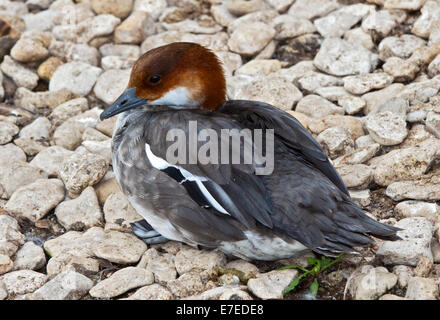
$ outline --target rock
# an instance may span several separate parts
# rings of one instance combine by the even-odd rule
[[[315,95],[307,95],[299,101],[296,107],[295,111],[300,112],[311,117],[315,118],[319,118],[324,117],[330,115],[343,114],[344,110],[340,107],[319,96]]]
[[[420,300],[436,300],[439,294],[438,286],[435,280],[431,278],[412,277],[408,282],[408,286],[405,297],[409,299]]]
[[[315,119],[311,119],[308,126],[311,132],[315,134],[319,134],[328,128],[339,126],[346,128],[351,134],[353,140],[354,140],[361,136],[365,135],[362,125],[361,121],[356,117],[339,115],[330,115],[324,117]]]
[[[421,10],[421,14],[418,18],[414,23],[411,32],[418,36],[426,38],[430,36],[431,33],[435,27],[438,20],[440,16],[440,5],[435,1],[426,1],[426,2]]]
[[[20,270],[16,271],[13,271],[6,274],[1,277],[4,284],[9,295],[18,295],[25,294],[33,292],[39,288],[44,285],[47,280],[46,275],[30,270]]]
[[[121,190],[118,183],[114,177],[114,176],[113,172],[109,171],[99,183],[94,186],[99,201],[101,205],[104,205],[106,201],[110,195],[116,193],[121,192]],[[106,217],[106,222],[110,224],[109,225],[108,229],[113,229],[114,226],[110,227],[111,215],[109,215],[109,219],[108,221]],[[105,213],[105,208],[104,211]]]
[[[362,28],[355,28],[345,32],[343,39],[348,41],[351,42],[356,42],[360,44],[364,47],[369,50],[373,49],[375,45],[374,44],[371,35],[363,30]]]
[[[410,61],[406,60],[396,57],[390,57],[383,66],[383,70],[394,78],[395,81],[400,82],[406,82],[415,78],[420,69],[416,64]]]
[[[381,10],[379,11],[375,11],[371,13],[363,20],[362,24],[362,28],[365,32],[369,33],[373,31],[383,37],[387,35],[397,26],[397,22],[391,13],[387,10]]]
[[[344,83],[344,88],[349,92],[353,94],[363,94],[374,89],[379,89],[389,86],[393,81],[393,77],[383,72],[379,72],[377,73],[371,73],[363,75],[351,76],[346,77],[343,79]]]
[[[126,196],[122,192],[118,191],[115,193],[109,194],[107,198],[103,207],[105,218],[106,223],[105,228],[106,230],[129,231],[131,230],[131,223],[144,219],[139,215],[131,205]]]
[[[371,6],[363,4],[357,4],[349,6],[345,6],[337,10],[322,18],[317,19],[313,22],[317,28],[318,32],[325,38],[330,37],[340,37],[353,26],[356,24],[365,16],[370,12],[373,11]]]
[[[323,131],[318,135],[317,140],[322,146],[324,150],[329,156],[332,159],[352,151],[354,146],[354,142],[349,131],[345,128],[341,126],[329,128]]]
[[[22,149],[11,143],[9,143],[4,145],[0,145],[0,167],[8,166],[10,164],[20,162],[26,162],[26,156]],[[2,125],[2,123],[0,123],[0,128]]]
[[[292,269],[287,269],[285,270],[275,270],[270,272],[257,275],[257,278],[249,279],[247,285],[250,292],[259,298],[264,299],[282,299],[284,290],[297,275],[299,271]]]
[[[343,84],[342,80],[336,77],[331,76],[323,74],[318,72],[311,71],[306,73],[301,77],[297,81],[300,87],[305,90],[312,92],[315,92],[319,88],[324,87],[335,86],[339,86]]]
[[[51,57],[50,57],[45,61],[38,67],[37,72],[38,76],[42,79],[49,81],[51,78],[56,69],[64,63],[59,57],[53,56]]]
[[[87,140],[82,142],[82,145],[88,152],[100,155],[104,157],[109,164],[112,162],[111,157],[111,139],[108,138],[104,141],[87,141]]]
[[[145,243],[133,235],[115,231],[105,232],[104,238],[99,243],[95,243],[92,248],[93,252],[97,257],[105,259],[115,263],[124,264],[129,264],[138,262],[144,252],[146,251],[147,247]]]
[[[51,124],[49,120],[45,117],[39,117],[31,123],[21,129],[20,134],[20,138],[36,140],[35,141],[47,140],[49,137],[51,128]]]
[[[61,40],[74,42],[79,43],[87,43],[96,38],[103,36],[109,35],[114,32],[115,27],[119,24],[121,20],[113,15],[107,14],[101,14],[87,19],[82,21],[77,24],[72,24],[58,25],[53,28],[52,32],[56,39]]]
[[[371,197],[370,190],[368,189],[364,190],[349,190],[350,197],[351,197],[354,202],[362,208],[365,208],[369,206],[371,202]]]
[[[280,70],[282,66],[279,60],[273,59],[259,59],[257,60],[252,60],[247,63],[236,70],[235,75],[240,75],[240,74],[253,76],[258,75],[267,75],[273,72]]]
[[[104,222],[103,215],[100,208],[97,197],[93,188],[91,187],[87,187],[78,198],[72,200],[68,200],[61,203],[56,207],[55,214],[59,223],[67,230],[75,230],[79,231],[85,229],[95,226],[101,226]]]
[[[19,131],[19,126],[18,128],[15,124],[5,121],[0,121],[0,145],[3,145],[9,143]]]
[[[286,79],[275,75],[267,77],[258,76],[254,78],[240,78],[248,76],[239,76],[231,78],[228,84],[229,95],[232,98],[260,101],[271,104],[283,110],[290,110],[294,104],[302,98],[302,94],[299,89]]]
[[[428,73],[430,77],[434,77],[440,74],[440,55],[439,53],[433,61],[429,64],[428,69]]]
[[[2,198],[9,199],[13,194],[17,190],[21,187],[29,184],[34,182],[39,179],[47,178],[47,174],[40,169],[38,169],[24,162],[16,162],[4,167],[0,167],[0,184],[2,187],[3,191],[0,195]]]
[[[418,277],[427,277],[429,274],[434,265],[434,261],[426,257],[421,257],[415,269],[414,270],[414,275]]]
[[[57,257],[63,254],[69,253],[81,257],[90,257],[94,255],[91,248],[95,243],[95,242],[100,241],[104,238],[105,234],[102,228],[95,227],[90,229],[83,233],[75,231],[70,231],[63,234],[55,238],[48,240],[44,243],[44,248],[48,253],[52,257]]]
[[[272,39],[275,35],[276,31],[270,26],[262,22],[253,22],[245,26],[243,25],[234,30],[230,37],[228,42],[228,46],[230,50],[239,54],[250,56],[255,54],[261,51]]]
[[[47,147],[43,144],[34,140],[26,138],[18,138],[14,140],[14,144],[21,148],[28,156],[33,156],[35,155],[46,148]]]
[[[349,97],[358,98],[359,97],[354,97],[349,94],[343,87],[339,86],[331,86],[327,87],[322,87],[318,88],[313,92],[328,100],[332,102],[336,102],[340,99]]]
[[[65,158],[58,173],[60,177],[63,181],[69,193],[76,195],[82,192],[87,186],[92,186],[101,180],[101,179],[106,173],[108,169],[108,164],[105,158],[99,155],[90,153],[80,152],[74,152],[70,157]]]
[[[205,285],[199,271],[192,271],[184,274],[177,279],[167,282],[167,286],[171,293],[172,292],[175,297],[179,299],[197,294],[199,294],[205,290]]]
[[[97,259],[89,257],[79,256],[66,252],[67,253],[62,253],[50,259],[46,267],[46,270],[49,277],[53,277],[64,271],[74,271],[86,275],[93,275],[99,272],[99,263]]]
[[[2,281],[0,281],[0,300],[3,300],[7,298],[8,294],[4,285]]]
[[[64,271],[48,282],[43,286],[32,294],[31,299],[36,300],[78,300],[86,294],[91,289],[93,285],[93,281],[89,279],[82,274],[71,271]]]
[[[185,33],[204,34],[214,34],[220,32],[222,29],[222,27],[216,24],[214,20],[209,16],[203,15],[196,21],[187,19],[179,22],[169,23],[163,22],[162,25],[166,30],[173,31],[177,31]]]
[[[385,194],[389,197],[395,201],[398,201],[406,199],[423,200],[436,200],[436,201],[440,199],[440,183],[438,179],[426,177],[422,177],[417,181],[403,181],[395,182],[389,185],[386,190]]]
[[[102,71],[101,69],[90,65],[83,62],[78,62],[74,61],[62,65],[56,69],[49,83],[49,91],[55,91],[64,88],[76,94],[84,96],[88,94],[97,80]]]
[[[383,186],[387,186],[396,181],[412,180],[416,180],[430,168],[433,162],[437,158],[436,154],[439,147],[435,148],[429,148],[413,147],[394,150],[384,155],[376,165],[374,175],[374,179],[376,183]]]
[[[398,265],[393,267],[393,273],[397,275],[398,277],[398,283],[399,287],[403,288],[407,287],[409,279],[414,276],[412,268],[404,265]]]
[[[145,252],[137,266],[144,268],[149,271],[153,273],[154,277],[154,282],[164,284],[175,279],[176,279],[177,274],[174,262],[174,256],[168,253],[159,252],[157,249],[151,248]]]
[[[353,164],[355,165],[350,165],[337,168],[338,172],[343,180],[347,188],[366,189],[372,181],[373,173],[372,168],[366,165],[362,164]]]
[[[402,240],[392,241],[385,241],[381,243],[377,252],[377,255],[381,257],[384,263],[388,265],[404,264],[405,265],[416,266],[418,262],[422,257],[426,257],[432,261],[433,258],[430,246],[432,235],[432,225],[427,219],[420,217],[416,217],[412,218],[405,218],[396,223],[395,227],[403,229],[396,234],[402,238]]]
[[[373,300],[377,299],[397,284],[397,277],[395,274],[388,272],[386,268],[380,267],[375,268],[370,265],[366,265],[357,269],[350,277],[347,283],[348,290],[355,300]]]
[[[224,266],[226,263],[226,257],[222,252],[218,251],[209,251],[205,250],[201,251],[187,247],[178,252],[175,257],[175,265],[177,272],[181,275],[186,273],[194,269],[199,269],[208,270],[213,268],[216,266]]]
[[[123,300],[170,300],[174,299],[172,294],[169,290],[162,286],[158,284],[151,284],[153,285],[146,286],[139,289],[133,294],[129,297]]]
[[[226,6],[230,13],[237,16],[241,16],[250,13],[264,9],[265,5],[263,1],[261,0],[227,0],[226,2]]]
[[[297,37],[298,36],[309,33],[313,33],[316,31],[316,27],[309,20],[302,18],[297,18],[287,14],[285,14],[277,17],[273,20],[272,25],[276,32],[275,39],[280,40]]]
[[[423,217],[428,219],[434,226],[439,219],[440,211],[440,207],[435,203],[424,202],[422,201],[407,200],[399,203],[395,206],[395,212],[400,215],[406,218],[415,217]]]
[[[288,68],[284,68],[279,70],[276,74],[280,76],[285,78],[290,82],[297,84],[297,80],[301,78],[310,71],[316,71],[316,69],[312,61],[301,61]]]
[[[114,39],[115,43],[139,44],[148,36],[153,34],[151,30],[154,25],[153,19],[149,15],[148,13],[139,11],[135,11],[116,28],[114,34]]]
[[[61,181],[57,179],[39,179],[34,182],[25,186],[18,188],[12,195],[5,207],[8,212],[16,216],[26,218],[34,223],[43,217],[60,202],[64,199],[64,187]]]
[[[106,298],[106,299],[118,296],[132,289],[152,284],[154,282],[154,278],[152,272],[146,270],[141,268],[133,267],[127,267],[117,271],[106,279],[100,282],[91,289],[89,293],[92,297],[99,298]]]
[[[7,273],[13,269],[14,265],[13,261],[11,260],[9,256],[4,254],[0,254],[0,275]]]
[[[403,1],[399,0],[385,0],[384,3],[384,7],[387,9],[395,9],[414,10],[418,10],[422,7],[426,0],[407,0]]]
[[[53,137],[56,145],[60,147],[64,148],[68,150],[73,150],[78,147],[81,143],[82,139],[82,135],[85,129],[84,125],[72,119],[69,119],[63,123],[57,128],[55,130]]]
[[[11,50],[11,57],[17,61],[26,63],[31,62],[40,61],[48,56],[49,52],[45,46],[39,41],[34,39],[28,38],[20,38]]]
[[[24,87],[28,89],[34,89],[37,85],[39,79],[37,74],[18,63],[13,60],[10,56],[6,55],[3,59],[3,61],[0,65],[0,69],[3,73],[11,78],[18,87]]]
[[[50,115],[49,114],[49,119],[53,122],[55,126],[59,125],[65,121],[75,116],[80,114],[88,109],[88,102],[86,98],[76,98],[63,103],[54,108]]]
[[[56,56],[61,57],[68,62],[76,61],[77,62],[82,62],[93,66],[97,66],[99,61],[99,53],[97,49],[93,47],[83,43],[79,43],[79,44],[68,41],[52,41],[49,47],[50,53]]]
[[[47,109],[52,109],[61,104],[69,100],[73,99],[77,97],[77,95],[66,89],[56,90],[58,91],[33,92],[25,88],[18,88],[15,94],[14,99],[14,104],[19,107],[22,107],[29,111],[34,112]]]
[[[439,137],[440,135],[440,114],[435,112],[430,111],[430,112],[427,113],[425,124],[426,124],[426,129],[432,133],[437,137]]]
[[[409,300],[407,299],[406,298],[391,294],[387,294],[383,295],[383,296],[378,299],[380,300]]]
[[[311,19],[318,17],[326,16],[329,13],[339,8],[340,4],[335,0],[298,0],[289,8],[288,14],[298,17],[302,18]]]
[[[362,111],[366,105],[366,103],[362,98],[353,96],[343,96],[338,99],[338,104],[344,108],[345,113],[350,114],[350,115],[358,113]]]
[[[8,215],[0,215],[0,254],[6,255],[10,257],[14,255],[18,249],[19,246],[25,244],[25,236],[20,232],[17,220],[12,217]]]
[[[149,13],[151,17],[156,21],[163,11],[167,6],[167,1],[165,0],[135,0],[133,11],[140,11]]]
[[[393,98],[387,101],[378,107],[377,112],[379,113],[387,111],[389,111],[393,113],[398,114],[406,115],[409,108],[409,106],[408,101],[402,98],[396,97],[398,98]]]
[[[130,75],[130,69],[122,70],[115,70],[111,69],[103,72],[99,77],[93,90],[96,96],[107,104],[109,105],[115,101],[122,93],[126,89]]]
[[[379,50],[379,58],[384,61],[391,57],[398,57],[404,59],[409,58],[414,51],[419,48],[425,46],[425,41],[413,35],[405,34],[397,38],[396,36],[384,38],[380,43],[378,48]]]
[[[382,145],[386,146],[400,144],[406,137],[408,133],[406,126],[406,117],[398,114],[394,114],[390,111],[386,111],[381,113],[376,113],[368,116],[366,120],[365,125],[370,135],[374,140]]]
[[[124,18],[128,16],[132,9],[133,5],[133,0],[92,0],[91,3],[92,9],[98,14],[111,14],[119,18]]]
[[[65,158],[73,154],[73,152],[58,146],[52,146],[43,150],[37,154],[29,164],[34,167],[38,168],[46,172],[49,176],[53,177],[58,175],[58,171],[59,171]]]
[[[395,83],[397,84],[392,84],[385,88],[384,89],[366,93],[362,97],[366,103],[366,107],[363,112],[366,114],[377,112],[377,109],[387,101],[388,101],[395,97],[400,95],[403,90],[405,86],[402,84]]]
[[[42,248],[31,241],[24,244],[16,254],[14,262],[14,270],[37,270],[42,268],[46,263],[46,258],[44,252]]]
[[[405,86],[403,90],[397,96],[407,100],[410,105],[417,103],[422,103],[427,102],[430,98],[434,96],[439,92],[440,86],[440,79],[435,78],[424,81],[414,82]]]
[[[246,274],[247,275],[252,275],[250,274],[256,275],[259,273],[259,269],[253,264],[247,261],[239,259],[231,261],[225,265],[226,268],[234,269],[242,272]]]
[[[357,43],[353,43],[337,38],[326,38],[323,42],[319,51],[315,56],[314,63],[317,68],[332,75],[341,76],[356,74],[366,74],[370,72],[376,64],[377,60],[377,56]]]

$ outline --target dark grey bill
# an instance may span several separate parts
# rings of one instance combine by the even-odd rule
[[[127,88],[118,99],[103,112],[101,113],[100,118],[102,120],[109,118],[115,115],[128,110],[138,107],[147,103],[147,100],[139,98],[135,95],[135,88],[134,87],[130,88]]]

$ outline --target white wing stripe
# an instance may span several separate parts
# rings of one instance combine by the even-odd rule
[[[204,181],[208,181],[207,177],[202,177],[191,174],[190,172],[178,166],[170,164],[165,160],[161,158],[156,156],[152,151],[150,145],[145,144],[145,149],[147,157],[153,167],[159,170],[165,170],[166,168],[173,167],[180,171],[185,180],[180,182],[181,184],[186,181],[194,181],[206,199],[211,205],[213,207],[220,212],[224,214],[230,215],[216,200],[209,192],[202,182]]]

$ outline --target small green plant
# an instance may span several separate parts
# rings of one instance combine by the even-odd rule
[[[341,255],[335,259],[331,259],[323,256],[319,259],[319,258],[310,257],[308,260],[308,269],[299,265],[291,265],[280,268],[280,270],[291,269],[297,269],[303,272],[303,273],[296,277],[285,289],[283,293],[286,294],[295,289],[299,285],[300,281],[304,279],[309,276],[311,276],[314,278],[312,283],[309,288],[310,294],[314,297],[316,297],[319,286],[318,278],[319,274],[323,273],[327,269],[333,265],[341,261],[344,255]]]

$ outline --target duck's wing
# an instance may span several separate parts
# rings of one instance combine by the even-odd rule
[[[231,159],[233,155],[232,145],[229,141],[229,137],[221,134],[221,130],[239,130],[243,129],[238,122],[229,117],[219,114],[213,114],[195,110],[191,111],[183,111],[176,112],[156,113],[151,116],[150,122],[155,125],[146,124],[144,138],[146,143],[145,150],[148,160],[153,167],[165,173],[185,188],[189,196],[200,206],[214,210],[207,210],[207,217],[214,211],[220,215],[232,217],[248,228],[255,228],[256,221],[269,228],[273,227],[271,216],[273,212],[273,204],[261,178],[255,174],[256,167],[255,163],[244,164],[244,151],[246,143],[241,145],[240,160],[236,164]],[[223,165],[221,159],[221,151],[216,156],[216,160],[208,163],[203,163],[197,159],[174,162],[169,159],[169,150],[177,150],[185,152],[191,156],[197,153],[205,142],[201,141],[196,141],[195,153],[190,150],[193,137],[191,131],[195,127],[196,138],[202,131],[207,130],[215,133],[215,146],[228,145],[229,159]],[[243,141],[248,141],[252,151],[252,139]],[[183,140],[176,137],[183,137]]]
[[[339,175],[328,159],[321,146],[301,124],[298,120],[291,115],[271,105],[262,102],[242,100],[232,100],[224,103],[218,110],[219,112],[233,116],[242,124],[246,127],[251,128],[274,129],[275,136],[283,141],[285,145],[297,151],[308,161],[325,175],[343,192],[347,195],[349,195],[347,188]]]

